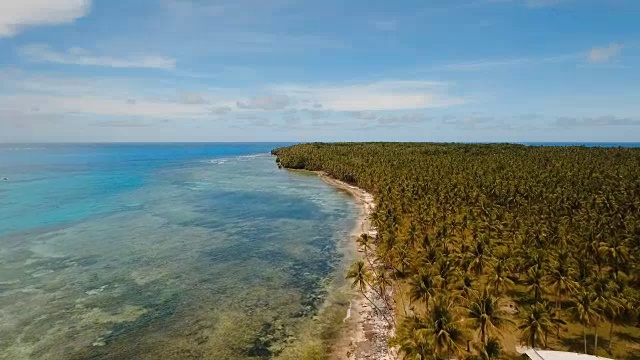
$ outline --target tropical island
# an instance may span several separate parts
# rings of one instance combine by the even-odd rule
[[[311,143],[272,150],[280,167],[316,171],[367,191],[375,197],[375,207],[370,215],[375,234],[365,233],[357,240],[364,258],[355,262],[346,275],[363,294],[375,295],[379,300],[367,298],[395,333],[388,343],[405,359],[523,359],[516,350],[524,348],[571,351],[619,359],[640,359],[640,149],[570,146],[532,146],[505,144],[353,143]]]

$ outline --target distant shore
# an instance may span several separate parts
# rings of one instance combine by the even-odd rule
[[[352,300],[344,319],[344,325],[332,348],[329,358],[333,360],[344,359],[356,360],[363,359],[392,360],[396,358],[395,354],[388,346],[388,340],[394,333],[394,329],[389,329],[387,323],[381,314],[377,313],[360,292],[354,290]],[[375,206],[373,195],[357,187],[335,179],[321,172],[314,172],[325,182],[339,189],[347,192],[353,197],[359,212],[355,226],[351,235],[353,247],[357,249],[356,239],[362,234],[366,233],[371,236],[376,236],[376,231],[371,225],[370,216]],[[369,289],[366,296],[376,301],[376,305],[380,308],[384,308],[385,304],[373,290]],[[394,315],[393,309],[386,309],[390,314]],[[361,257],[365,257],[365,253],[361,253]]]

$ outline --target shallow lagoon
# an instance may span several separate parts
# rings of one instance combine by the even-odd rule
[[[327,297],[328,285],[344,264],[341,250],[355,221],[356,207],[347,196],[313,176],[278,170],[270,155],[237,155],[264,149],[219,150],[226,145],[213,145],[209,152],[199,147],[187,156],[172,147],[164,149],[163,158],[139,155],[155,148],[135,148],[136,155],[113,146],[100,150],[100,157],[67,160],[73,150],[66,150],[64,162],[52,159],[27,166],[11,157],[0,170],[18,169],[0,193],[4,207],[0,229],[0,342],[0,359],[201,359],[258,359],[275,357],[300,342],[302,328],[307,332]],[[0,159],[8,159],[12,154],[3,152]]]

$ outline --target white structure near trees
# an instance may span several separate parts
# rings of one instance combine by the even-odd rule
[[[540,350],[533,349],[527,348],[529,349],[518,349],[520,353],[525,354],[532,360],[614,360],[606,358],[590,355],[575,353],[558,351]]]

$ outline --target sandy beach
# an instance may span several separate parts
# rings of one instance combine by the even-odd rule
[[[390,360],[398,358],[396,352],[388,347],[388,339],[394,335],[394,328],[390,328],[382,315],[366,300],[362,294],[354,290],[349,309],[345,315],[343,328],[339,337],[334,344],[330,359],[347,359],[351,360],[368,359]],[[370,217],[375,205],[373,195],[359,188],[338,180],[334,179],[323,173],[317,172],[323,181],[339,189],[346,191],[354,198],[359,210],[359,216],[351,236],[355,247],[357,247],[356,239],[362,234],[366,233],[373,237],[377,234],[371,223]],[[387,309],[385,303],[374,290],[369,289],[366,296],[375,301],[378,308],[393,315],[393,309]],[[364,258],[366,253],[358,248],[359,255]]]

